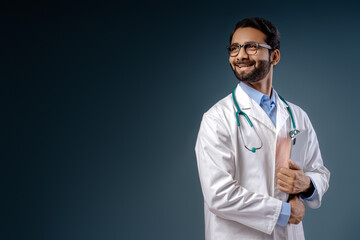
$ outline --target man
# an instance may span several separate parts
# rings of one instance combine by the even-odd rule
[[[280,35],[276,27],[269,21],[261,18],[247,18],[238,22],[230,38],[229,55],[230,65],[236,77],[240,82],[231,94],[221,100],[205,113],[202,120],[195,148],[201,185],[204,198],[205,230],[206,239],[222,240],[249,239],[304,239],[302,222],[305,212],[304,201],[311,209],[320,207],[323,194],[328,190],[330,172],[324,167],[316,134],[307,115],[301,108],[282,99],[272,87],[273,69],[280,61]]]

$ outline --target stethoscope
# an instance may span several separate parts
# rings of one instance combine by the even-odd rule
[[[241,135],[245,148],[254,153],[258,150],[263,146],[263,143],[256,130],[254,127],[252,122],[246,113],[243,112],[240,108],[236,100],[235,94],[236,86],[232,92],[232,94],[233,100],[237,110],[236,114],[237,125],[239,126]],[[240,115],[243,115],[249,124],[251,128],[253,128],[257,136],[260,140],[261,144],[259,147],[247,147],[244,140],[241,130],[240,125]],[[295,143],[295,136],[301,132],[297,129],[291,109],[287,102],[286,103],[285,99],[278,95],[281,100],[285,103],[291,119],[293,129],[289,131],[289,135],[294,145]]]

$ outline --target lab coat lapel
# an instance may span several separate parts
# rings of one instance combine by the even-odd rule
[[[239,85],[238,84],[235,93],[236,99],[241,110],[245,113],[251,118],[253,118],[267,127],[275,133],[276,131],[275,127],[271,120],[265,112],[252,98],[247,95]]]
[[[287,109],[287,105],[279,98],[278,93],[276,96],[277,108],[276,133],[280,133],[279,132],[284,125],[286,123],[287,123],[290,116],[288,111]]]

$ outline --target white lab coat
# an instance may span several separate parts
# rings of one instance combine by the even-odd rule
[[[241,87],[237,86],[235,94],[239,106],[250,118],[263,143],[262,148],[254,153],[245,148],[235,116],[236,109],[231,94],[221,100],[205,113],[202,120],[195,148],[199,174],[204,200],[205,230],[205,239],[211,240],[264,239],[304,239],[304,235],[302,223],[296,225],[288,224],[284,227],[276,225],[282,206],[282,201],[287,201],[288,195],[278,190],[275,173],[275,161],[278,139],[286,137],[291,128],[291,121],[285,103],[277,97],[277,119],[276,128],[262,108],[243,91]],[[312,179],[318,192],[317,198],[306,202],[310,208],[320,208],[322,196],[328,190],[330,174],[328,170],[324,167],[316,134],[306,113],[296,105],[289,103],[298,129],[305,134],[307,140],[301,157],[292,160],[300,165],[305,173]],[[259,141],[243,116],[240,116],[246,146],[257,146]]]

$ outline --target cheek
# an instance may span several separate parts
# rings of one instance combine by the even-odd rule
[[[236,64],[238,60],[236,57],[229,57],[229,63],[234,66]]]
[[[230,56],[229,61],[229,63],[232,69],[234,69],[234,58],[233,60]]]
[[[257,68],[261,66],[260,65],[261,63],[259,62],[264,61],[268,62],[269,59],[266,57],[267,58],[263,57],[265,58],[261,58],[253,59],[253,60],[255,63],[255,65]]]

